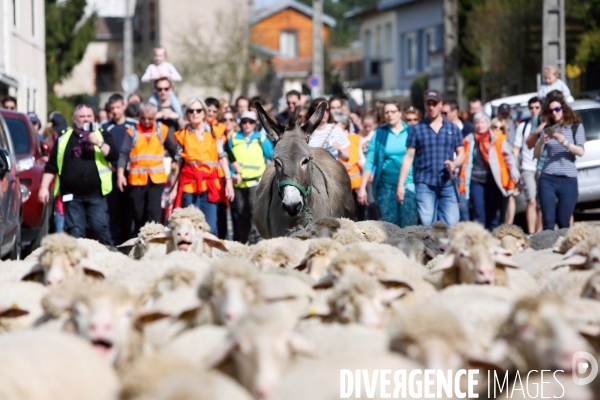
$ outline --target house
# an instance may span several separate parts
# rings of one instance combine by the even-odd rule
[[[81,94],[98,95],[104,98],[115,92],[121,92],[120,82],[123,72],[123,29],[125,13],[112,10],[97,10],[98,16],[95,27],[95,38],[88,45],[81,61],[73,69],[70,75],[54,88],[55,93],[60,97]]]
[[[6,95],[10,95],[17,98],[17,109],[22,112],[35,111],[45,124],[47,112],[46,62],[45,45],[45,6],[43,0],[17,1],[2,0],[0,10],[0,98]]]
[[[374,99],[394,98],[408,100],[410,96],[410,89],[415,79],[425,74],[428,78],[428,87],[444,91],[443,15],[443,0],[385,0],[372,7],[347,13],[346,18],[359,21],[362,59],[359,63],[352,64],[347,74],[353,87],[365,89],[365,97],[370,96]]]
[[[250,33],[251,41],[255,48],[263,49],[263,55],[272,52],[271,62],[276,76],[281,83],[282,93],[292,90],[302,91],[302,86],[306,81],[312,68],[313,40],[313,8],[295,0],[283,0],[266,7],[259,8],[254,10],[250,20]],[[336,25],[336,21],[328,15],[323,15],[323,24],[322,31],[324,46],[329,43],[329,30]]]

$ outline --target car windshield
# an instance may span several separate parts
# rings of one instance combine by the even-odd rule
[[[29,133],[26,125],[24,121],[17,119],[10,118],[6,118],[5,120],[13,142],[14,147],[16,154],[23,154],[30,153],[31,149],[31,145]]]
[[[600,108],[591,108],[589,109],[576,110],[579,115],[580,115],[585,131],[586,140],[596,140],[600,139]]]

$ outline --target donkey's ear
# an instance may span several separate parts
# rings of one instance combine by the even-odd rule
[[[306,123],[300,128],[305,134],[308,138],[314,132],[321,122],[323,118],[325,111],[327,110],[328,104],[325,100],[318,105],[316,110]]]
[[[256,109],[260,120],[266,132],[268,137],[274,145],[280,140],[282,136],[284,131],[284,127],[279,124],[271,115],[266,112],[260,103],[257,100],[254,105]]]

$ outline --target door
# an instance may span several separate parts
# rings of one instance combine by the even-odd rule
[[[17,238],[20,222],[21,199],[20,192],[20,188],[16,166],[16,160],[14,150],[11,139],[4,120],[0,119],[0,152],[4,153],[0,155],[1,164],[4,168],[0,174],[0,240],[1,246],[0,250],[1,256],[6,255],[12,248],[13,243]]]

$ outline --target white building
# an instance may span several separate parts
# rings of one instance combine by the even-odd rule
[[[45,45],[45,9],[44,0],[0,0],[0,97],[7,95],[16,96],[18,110],[22,112],[35,111],[44,124],[47,116],[47,95]]]

